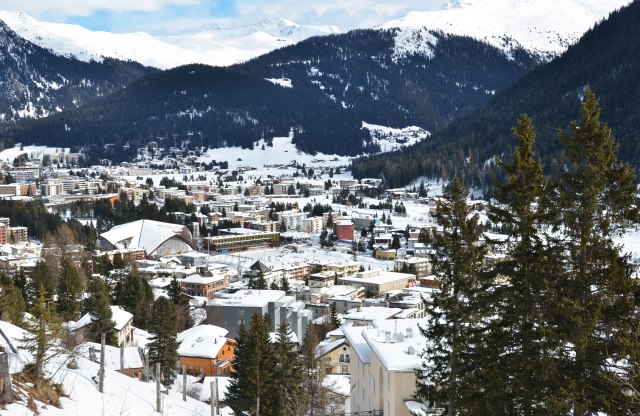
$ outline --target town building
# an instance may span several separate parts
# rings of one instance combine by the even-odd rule
[[[178,334],[177,340],[180,344],[177,351],[179,358],[179,364],[180,368],[186,367],[187,374],[201,377],[220,376],[229,376],[233,370],[232,363],[235,353],[236,341],[226,337],[228,330],[212,325],[199,325],[184,331]]]
[[[380,270],[370,270],[368,271],[359,272],[353,276],[342,277],[338,278],[338,283],[356,286],[363,286],[368,297],[376,297],[390,290],[399,290],[416,285],[416,276],[412,274],[392,272]]]
[[[210,237],[204,238],[205,246],[208,250],[221,253],[242,251],[261,248],[272,247],[278,247],[280,244],[280,234],[276,232],[265,232],[243,228],[233,228],[229,229],[223,229],[219,230],[221,236]]]
[[[264,290],[248,289],[238,291],[232,294],[221,293],[207,304],[207,317],[208,323],[229,329],[229,335],[232,339],[237,337],[240,323],[249,324],[253,315],[258,313],[262,316],[268,314],[274,329],[283,322],[288,322],[298,339],[302,339],[310,322],[311,312],[305,309],[304,302],[296,301],[294,297],[286,296],[284,291],[276,290]]]
[[[214,298],[216,293],[217,292],[227,287],[228,281],[227,276],[219,274],[207,275],[193,274],[187,277],[186,277],[180,282],[183,292],[189,296],[200,297],[205,297],[210,300]]]
[[[337,238],[339,240],[349,241],[353,241],[354,237],[354,224],[349,220],[338,220],[335,225]]]
[[[147,258],[158,258],[163,256],[179,254],[193,250],[197,250],[197,246],[187,226],[148,220],[139,220],[136,221],[112,227],[109,231],[100,234],[96,242],[96,248],[102,251],[110,251],[116,249],[120,249],[141,248],[145,250]]]
[[[416,378],[414,371],[422,366],[420,354],[426,342],[420,331],[420,325],[426,324],[425,320],[413,319],[376,320],[369,326],[355,326],[342,328],[346,339],[350,346],[350,400],[351,412],[379,412],[379,414],[399,416],[413,416],[411,410],[420,405],[414,398]]]

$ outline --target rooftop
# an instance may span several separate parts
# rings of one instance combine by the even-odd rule
[[[219,298],[214,299],[209,302],[209,305],[224,306],[253,307],[264,307],[270,302],[274,302],[285,296],[285,292],[278,290],[267,290],[245,289],[231,294],[221,294]]]

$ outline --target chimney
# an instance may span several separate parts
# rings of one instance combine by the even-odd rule
[[[407,327],[406,330],[406,337],[408,338],[412,338],[413,336],[413,328],[409,327]]]

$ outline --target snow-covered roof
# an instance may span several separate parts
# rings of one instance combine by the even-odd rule
[[[225,276],[221,275],[205,276],[198,274],[193,274],[181,280],[181,283],[196,284],[202,285],[211,283],[225,279]]]
[[[225,337],[229,332],[227,329],[213,325],[198,325],[183,331],[178,334],[177,339],[178,342],[183,342],[186,338],[196,336],[204,336]]]
[[[123,359],[124,369],[141,368],[143,367],[143,362],[140,354],[138,348],[134,347],[123,347]],[[95,362],[100,358],[101,345],[93,342],[86,342],[78,346],[77,350],[80,355]],[[121,369],[120,360],[120,348],[108,345],[105,345],[105,366],[110,369],[117,370]],[[92,347],[95,351],[93,361],[92,359],[90,351]]]
[[[403,310],[399,308],[375,307],[362,307],[357,310],[345,314],[343,318],[348,321],[364,321],[385,320],[390,318],[394,316]]]
[[[323,341],[319,343],[316,347],[315,352],[316,357],[319,357],[325,354],[330,352],[344,344],[345,344],[346,340],[345,338],[341,338],[334,341]]]
[[[112,315],[112,319],[115,324],[114,328],[119,331],[123,329],[133,318],[133,315],[125,310],[119,306],[111,306]]]
[[[368,364],[370,361],[370,356],[371,350],[364,338],[362,334],[367,329],[373,327],[357,326],[353,326],[347,325],[343,326],[343,330],[345,337],[359,358],[362,363]]]
[[[206,336],[190,336],[185,338],[178,348],[177,352],[179,356],[215,359],[220,351],[225,345],[228,339],[226,337]]]
[[[384,320],[374,322],[374,328],[367,329],[361,334],[371,350],[388,371],[408,372],[414,370],[422,365],[422,360],[419,355],[424,348],[426,340],[420,332],[419,325],[425,325],[426,319],[396,319],[394,320]]]
[[[133,318],[133,315],[120,307],[121,306],[111,306],[112,315],[112,319],[114,323],[114,328],[118,331],[122,330]],[[90,324],[94,317],[89,313],[85,313],[77,322],[69,322],[68,326],[70,330],[77,330],[86,326]]]
[[[104,239],[117,248],[144,248],[148,256],[152,253],[164,242],[173,237],[178,237],[183,240],[195,250],[197,248],[193,240],[190,232],[186,226],[149,220],[140,220],[116,226],[104,233],[100,234],[100,238]]]
[[[232,294],[221,294],[219,298],[214,299],[210,301],[210,305],[225,306],[254,307],[264,307],[270,302],[275,302],[285,295],[285,291],[275,290],[268,290],[246,289],[244,290],[240,290]]]

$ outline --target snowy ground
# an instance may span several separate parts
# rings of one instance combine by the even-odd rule
[[[142,382],[109,369],[105,373],[105,393],[100,393],[96,384],[92,378],[98,374],[99,365],[81,357],[77,357],[78,369],[67,368],[69,356],[65,354],[51,360],[46,366],[46,371],[55,383],[61,383],[68,397],[61,398],[62,409],[36,402],[40,415],[63,416],[88,415],[123,416],[158,415],[156,411],[155,384]],[[185,416],[210,415],[209,406],[192,398],[182,401],[182,395],[172,391],[162,395],[162,415]],[[28,352],[21,348],[20,340],[24,335],[24,330],[0,320],[0,327],[18,350],[18,354],[10,353],[10,368],[12,374],[21,371],[25,364],[32,360]],[[34,414],[22,403],[14,403],[9,405],[2,411],[2,415],[25,416]],[[0,345],[6,346],[6,342],[1,340]]]
[[[30,145],[21,147],[19,144],[15,147],[6,149],[0,152],[0,162],[7,162],[12,163],[15,158],[23,154],[27,154],[30,159],[37,158],[41,159],[45,155],[57,153],[69,153],[70,149],[68,148],[55,148],[44,146]]]

